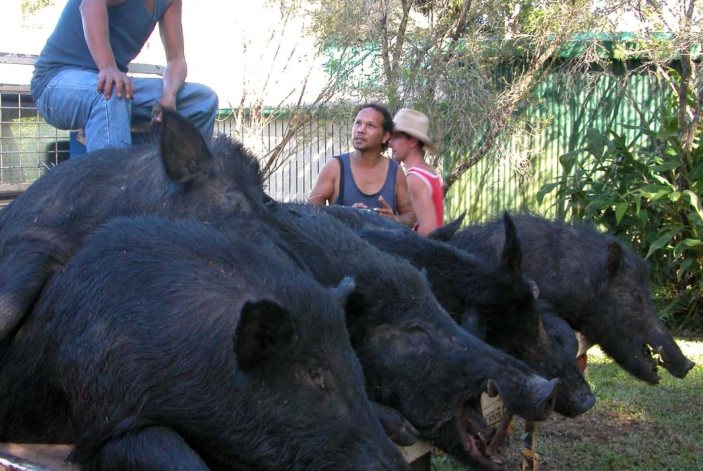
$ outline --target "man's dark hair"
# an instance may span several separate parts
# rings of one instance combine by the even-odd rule
[[[361,110],[369,108],[373,109],[382,114],[383,118],[382,123],[383,131],[392,134],[394,127],[393,119],[391,114],[388,109],[384,106],[377,103],[371,102],[372,103],[367,103],[356,109],[355,117]],[[385,151],[388,147],[388,142],[384,142],[382,146],[382,151]]]

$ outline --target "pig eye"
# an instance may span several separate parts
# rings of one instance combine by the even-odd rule
[[[229,209],[232,209],[242,211],[247,211],[250,209],[247,201],[245,197],[240,190],[231,190],[226,192],[223,198],[222,204]]]
[[[307,371],[309,377],[312,382],[322,390],[327,391],[328,389],[323,375],[321,371],[310,367]]]
[[[423,325],[422,324],[417,322],[414,322],[406,326],[405,331],[408,333],[415,334],[419,334],[430,335],[427,328]]]
[[[643,300],[642,296],[640,292],[636,290],[632,290],[631,293],[631,295],[635,302],[640,303],[638,304],[643,304]]]

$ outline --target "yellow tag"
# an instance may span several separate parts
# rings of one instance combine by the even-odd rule
[[[481,403],[482,413],[486,422],[486,425],[490,427],[495,425],[507,414],[507,410],[500,396],[490,397],[485,393],[482,393],[481,398]]]

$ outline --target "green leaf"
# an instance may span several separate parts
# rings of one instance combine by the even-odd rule
[[[651,184],[640,187],[638,190],[639,193],[645,196],[653,195],[663,190],[667,190],[671,187],[668,186],[655,184]]]
[[[602,135],[595,128],[589,127],[586,132],[587,144],[587,150],[598,159],[602,158],[606,142]]]
[[[658,172],[663,172],[667,171],[681,167],[681,161],[677,159],[673,160],[670,159],[665,162],[651,167],[653,171]]]
[[[703,241],[699,240],[701,239],[686,238],[680,243],[682,243],[688,247],[694,247],[698,246],[703,245]]]
[[[662,185],[669,189],[673,189],[673,187],[669,181],[663,176],[657,174],[653,174],[652,177],[656,180]]]
[[[650,184],[652,185],[647,185],[635,190],[632,194],[640,195],[645,198],[649,199],[652,203],[671,193],[673,189],[670,185],[660,185]]]
[[[679,257],[687,248],[691,248],[696,247],[703,245],[703,241],[696,239],[687,238],[677,244],[673,252],[674,257]]]
[[[667,245],[671,240],[679,231],[670,231],[661,237],[651,244],[648,252],[645,258],[649,258],[651,254],[663,247]]]
[[[674,247],[673,254],[674,258],[678,258],[682,252],[686,249],[686,246],[681,242],[680,242]]]
[[[537,198],[538,204],[542,204],[545,196],[556,188],[559,187],[559,183],[547,183],[542,186],[538,191],[536,196]]]
[[[691,180],[697,180],[703,176],[703,158],[694,168],[691,172],[689,176],[690,176]]]
[[[586,205],[585,210],[593,211],[596,210],[600,210],[611,206],[611,202],[600,199],[596,199],[592,200]]]
[[[680,266],[678,279],[680,280],[680,279],[688,273],[694,261],[692,258],[687,258],[682,262]]]
[[[697,194],[689,190],[684,190],[683,195],[688,197],[690,203],[693,207],[700,218],[703,219],[703,208],[700,199]]]
[[[629,204],[625,202],[621,202],[623,203],[617,203],[615,206],[616,224],[620,224],[621,221],[629,206]]]
[[[575,150],[570,152],[563,154],[559,157],[559,161],[562,166],[565,170],[568,174],[576,161],[576,159],[581,151],[579,150]]]
[[[667,138],[674,137],[678,137],[679,133],[678,126],[674,127],[670,127],[669,129],[663,129],[660,131],[656,133],[656,137],[661,140],[666,140]]]

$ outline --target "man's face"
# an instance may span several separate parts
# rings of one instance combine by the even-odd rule
[[[394,132],[391,137],[389,142],[389,146],[392,150],[392,158],[399,162],[403,162],[410,154],[411,149],[417,146],[417,141],[416,139],[401,132]]]
[[[383,145],[390,137],[390,133],[383,131],[383,114],[372,108],[363,108],[356,116],[352,131],[352,144],[354,148],[359,151],[378,150],[379,154],[382,151]]]

